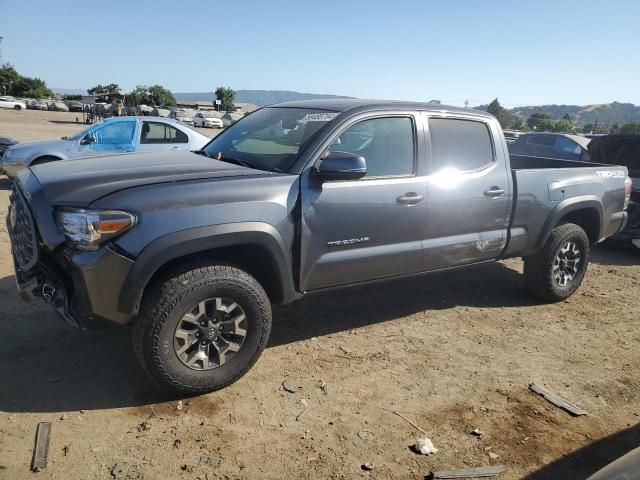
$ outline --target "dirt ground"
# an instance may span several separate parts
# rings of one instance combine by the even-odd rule
[[[242,379],[224,391],[188,399],[169,398],[155,390],[142,373],[131,350],[129,328],[85,332],[66,327],[46,305],[21,302],[16,293],[5,224],[0,221],[0,479],[47,478],[70,479],[174,479],[423,478],[433,471],[502,463],[507,470],[499,479],[581,479],[640,444],[640,274],[640,252],[600,246],[594,249],[587,277],[579,291],[565,303],[542,304],[525,293],[519,260],[312,296],[285,307],[275,307],[272,340],[256,366]],[[0,135],[25,140],[70,134],[80,127],[70,122],[76,114],[0,111]],[[36,426],[42,420],[53,423],[48,468],[37,475],[29,471]],[[573,417],[528,390],[530,382],[541,384],[591,413],[587,417]],[[393,412],[397,411],[425,430],[439,451],[433,456],[418,455],[409,448],[423,434]],[[6,215],[9,183],[0,180],[0,218]],[[282,389],[284,379],[294,383],[295,394]],[[478,438],[470,434],[476,427],[484,434]],[[371,471],[362,470],[364,462],[374,465]]]

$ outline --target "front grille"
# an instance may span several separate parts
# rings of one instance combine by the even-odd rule
[[[27,203],[23,195],[20,191],[15,182],[12,182],[12,192],[10,196],[10,204],[7,219],[7,228],[11,242],[12,250],[19,267],[25,271],[29,270],[37,263],[38,257],[38,249],[37,244],[36,231],[32,216]]]

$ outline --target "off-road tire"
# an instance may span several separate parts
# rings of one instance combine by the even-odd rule
[[[196,394],[219,390],[231,384],[244,375],[259,358],[268,341],[272,324],[271,305],[263,288],[251,275],[237,268],[223,265],[212,265],[205,262],[196,262],[168,272],[150,286],[143,299],[139,316],[133,324],[133,347],[140,363],[149,376],[163,388],[179,393]],[[187,310],[199,302],[211,297],[225,297],[237,302],[245,312],[248,324],[246,338],[239,351],[225,364],[210,370],[192,370],[179,360],[173,346],[173,337],[176,326]]]
[[[590,255],[590,244],[586,233],[580,226],[570,223],[565,223],[554,228],[542,249],[536,254],[524,258],[524,274],[526,287],[532,294],[548,302],[558,302],[566,299],[572,295],[580,285],[586,272]],[[578,264],[578,271],[573,279],[565,286],[561,286],[553,279],[553,263],[560,250],[569,242],[573,242],[578,248],[582,259]]]

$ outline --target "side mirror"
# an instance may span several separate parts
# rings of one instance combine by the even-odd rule
[[[313,176],[322,180],[354,180],[362,178],[366,175],[366,161],[363,156],[345,152],[330,152],[321,162],[318,167],[314,167],[312,171]]]
[[[96,142],[94,135],[90,133],[88,133],[81,141],[81,145],[88,145]]]

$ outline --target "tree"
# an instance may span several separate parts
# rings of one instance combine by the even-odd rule
[[[152,105],[175,106],[176,102],[175,98],[172,93],[172,92],[160,85],[156,84],[148,88],[148,93],[150,102]]]
[[[216,88],[215,93],[217,99],[221,101],[220,110],[231,112],[236,110],[234,103],[235,97],[235,91],[229,87],[221,87]]]
[[[547,120],[553,120],[553,118],[549,113],[544,113],[538,112],[540,113],[535,113],[531,114],[526,123],[529,128],[533,130],[537,130],[544,131],[543,127],[543,123]]]
[[[502,107],[497,98],[495,98],[487,107],[486,111],[496,117],[503,128],[511,128],[516,122],[516,117],[509,112],[509,111]]]
[[[53,97],[54,93],[48,88],[43,80],[36,78],[25,77],[19,74],[11,64],[7,63],[0,66],[0,93],[4,95],[10,95],[20,97],[33,97],[38,98]]]
[[[620,133],[623,134],[627,134],[640,135],[640,121],[631,121],[633,122],[628,122],[624,124],[620,127]]]
[[[175,106],[176,102],[175,98],[172,93],[172,92],[160,85],[157,84],[150,87],[143,85],[139,85],[131,92],[127,95],[134,98],[137,105]]]
[[[87,90],[89,95],[116,95],[120,94],[121,90],[120,86],[114,83],[103,85],[99,84]]]
[[[616,134],[620,132],[620,125],[617,123],[615,123],[610,127],[609,132],[609,133],[614,134]]]

